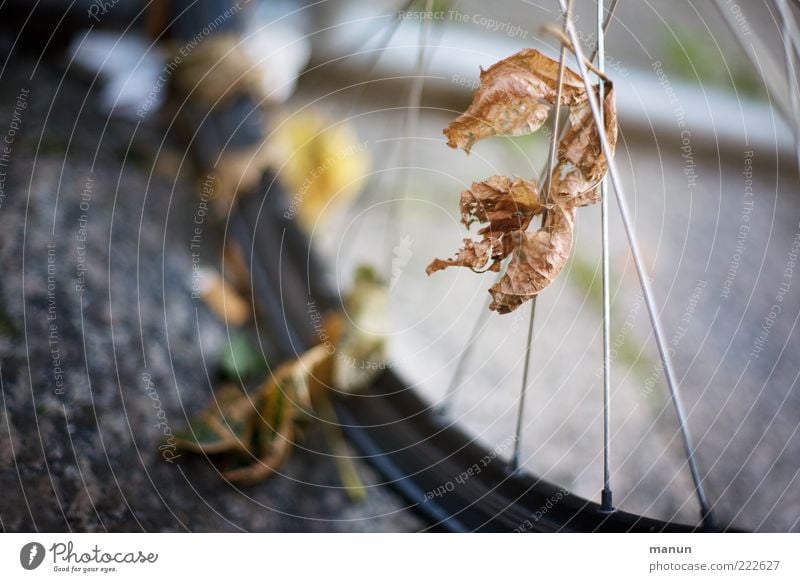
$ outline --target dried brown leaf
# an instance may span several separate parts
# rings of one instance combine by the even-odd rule
[[[588,102],[570,112],[570,127],[560,142],[558,150],[558,162],[553,171],[552,178],[552,198],[556,204],[577,207],[585,206],[597,203],[600,199],[599,185],[608,170],[607,160],[602,152],[598,131]],[[606,94],[603,105],[605,130],[612,153],[615,148],[618,134],[614,94],[612,83],[606,83]]]
[[[248,450],[252,432],[252,424],[251,419],[257,405],[248,395],[237,386],[230,384],[225,384],[215,392],[214,401],[204,410],[190,421],[189,425],[184,429],[175,432],[175,444],[177,448],[193,452],[212,454],[223,452]]]
[[[483,240],[479,241],[467,238],[463,239],[463,246],[453,259],[434,259],[425,270],[428,275],[452,266],[463,266],[480,273],[488,271],[499,272],[501,263],[513,250],[515,245],[513,235],[516,231],[509,233],[503,233],[498,236],[486,236]]]
[[[475,222],[486,225],[478,231],[483,236],[482,240],[464,239],[462,247],[453,259],[436,259],[425,269],[428,275],[451,266],[463,266],[479,272],[488,271],[499,271],[501,261],[513,251],[512,233],[526,229],[534,216],[543,212],[545,208],[539,201],[538,190],[535,182],[519,178],[512,179],[504,176],[494,176],[484,181],[472,183],[471,188],[462,192],[460,204],[462,223],[468,228]]]
[[[531,133],[539,129],[547,119],[550,108],[556,102],[559,63],[534,49],[525,49],[493,65],[480,75],[480,86],[473,95],[473,100],[468,109],[444,130],[449,146],[455,148],[459,147],[468,152],[476,141],[492,135],[516,136]],[[561,104],[574,108],[586,100],[585,90],[580,76],[565,66]]]
[[[456,257],[446,260],[436,259],[427,268],[427,274],[452,266],[465,266],[480,272],[488,270],[499,272],[502,260],[511,254],[511,260],[501,278],[490,290],[493,300],[489,308],[501,313],[509,313],[550,285],[566,264],[571,251],[576,208],[600,201],[600,184],[608,168],[582,78],[569,68],[564,68],[561,105],[569,106],[569,126],[558,146],[556,164],[550,177],[549,197],[540,197],[533,182],[500,176],[494,176],[462,192],[460,203],[462,222],[468,229],[475,221],[485,225],[479,231],[483,238],[477,241],[466,238]],[[519,135],[535,131],[541,127],[557,99],[559,63],[534,50],[524,50],[482,71],[480,85],[468,110],[445,129],[448,145],[468,151],[477,140],[493,135]],[[617,125],[613,86],[603,75],[605,98],[603,103],[605,130],[612,153],[617,141]],[[543,227],[532,233],[525,233],[534,215],[545,213]],[[593,89],[598,97],[600,88]]]
[[[329,355],[323,345],[318,345],[303,354],[297,359],[283,364],[265,380],[256,397],[258,409],[254,409],[251,418],[254,434],[252,456],[248,457],[246,464],[223,471],[223,476],[232,482],[255,483],[269,476],[285,461],[290,452],[295,430],[295,424],[301,414],[311,410],[310,392],[321,383],[320,370],[330,360]]]
[[[504,176],[493,176],[484,181],[473,183],[471,188],[462,192],[460,203],[462,222],[468,229],[475,222],[489,224],[480,230],[479,234],[492,234],[496,237],[503,233],[509,233],[515,230],[526,229],[533,217],[546,209],[539,201],[538,191],[535,182],[519,178],[514,179]]]
[[[527,300],[531,299],[551,283],[561,271],[569,258],[573,242],[573,228],[575,217],[575,208],[557,207],[548,213],[543,227],[533,233],[517,232],[514,236],[516,244],[511,260],[505,272],[498,282],[489,289],[493,300],[489,308],[502,314],[513,311]]]
[[[358,269],[354,286],[345,302],[348,315],[334,314],[325,318],[322,329],[326,335],[324,341],[296,358],[281,365],[267,377],[257,391],[249,394],[234,386],[226,386],[217,393],[215,403],[193,420],[187,428],[175,434],[175,446],[183,450],[218,456],[223,476],[230,481],[248,484],[258,482],[278,470],[288,457],[303,420],[316,417],[311,404],[327,403],[328,409],[322,411],[322,418],[335,427],[326,429],[337,454],[347,457],[341,434],[335,431],[338,424],[327,400],[326,391],[335,387],[340,390],[351,392],[362,388],[386,367],[384,360],[387,292],[385,286],[372,269],[362,267]],[[349,495],[355,498],[363,497],[363,489],[353,468],[346,459],[336,462]]]
[[[463,248],[460,249],[455,257],[451,259],[434,259],[425,270],[428,275],[452,266],[462,266],[467,267],[475,271],[479,271],[490,269],[494,265],[490,263],[492,252],[492,239],[486,239],[481,241],[465,238],[463,241]]]
[[[279,368],[275,380],[271,383],[270,388],[262,394],[258,417],[253,418],[258,445],[254,451],[255,459],[249,458],[249,464],[223,471],[223,476],[231,482],[250,484],[260,481],[272,474],[286,459],[290,453],[294,432],[295,411],[291,402],[291,383],[296,363],[292,362],[286,367]]]

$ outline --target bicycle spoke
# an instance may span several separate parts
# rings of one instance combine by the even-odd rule
[[[361,55],[363,50],[368,50],[369,55],[366,66],[366,72],[364,78],[368,80],[372,79],[381,58],[387,50],[391,41],[402,23],[402,19],[395,15],[390,23],[384,27],[384,34],[376,44],[376,49],[366,49],[365,47],[382,29],[370,33],[366,39],[356,44],[350,55],[345,56],[343,60],[349,59],[356,55]],[[351,114],[362,99],[370,83],[359,83],[355,94],[350,102],[349,111]],[[372,189],[364,188],[353,203],[353,207],[366,206],[366,201],[373,199],[369,193]],[[405,4],[394,12],[410,10],[415,0],[407,0]]]
[[[765,43],[755,34],[745,36],[740,30],[734,14],[725,3],[725,0],[714,0],[714,4],[731,32],[750,61],[756,71],[760,71],[760,78],[764,83],[770,95],[774,100],[784,115],[791,116],[791,110],[788,81],[784,78],[783,69]]]
[[[659,318],[658,311],[630,217],[619,173],[611,151],[604,127],[600,120],[600,107],[593,92],[582,50],[579,43],[574,23],[568,18],[566,22],[566,30],[576,56],[577,64],[584,82],[588,100],[597,127],[602,150],[608,164],[608,171],[615,194],[626,235],[642,289],[645,305],[647,309],[673,405],[675,409],[685,453],[700,507],[703,524],[708,528],[713,528],[711,510],[707,500],[695,457],[695,451],[682,403],[677,382]],[[559,0],[562,10],[566,10],[566,0]]]
[[[598,43],[589,58],[589,62],[594,62],[599,55],[601,41],[604,47],[604,40],[614,13],[620,0],[612,0],[607,13],[603,18],[603,8],[604,0],[598,0],[598,27],[602,21],[602,26],[598,30]],[[603,62],[601,56],[601,63]]]
[[[528,380],[530,358],[533,336],[536,305],[536,297],[534,297],[531,303],[526,349],[524,362],[522,384],[517,405],[517,417],[515,429],[515,435],[513,451],[510,461],[510,470],[515,471],[519,468],[520,463],[521,445],[521,436],[523,424],[523,416],[526,391]]]
[[[517,406],[517,418],[514,436],[514,445],[510,463],[510,470],[515,471],[520,467],[521,440],[523,424],[525,398],[527,390],[531,351],[533,336],[537,297],[534,296],[531,302],[526,349],[524,359],[522,381]],[[543,202],[548,204],[551,199],[550,193],[551,183],[550,177],[552,174],[557,156],[557,149],[559,130],[560,107],[562,96],[566,52],[566,48],[562,45],[559,57],[559,63],[556,99],[553,108],[553,119],[550,146],[542,190]],[[563,10],[562,14],[566,22],[571,17],[572,5],[572,0],[568,0],[567,5]],[[547,216],[546,210],[542,216],[542,225],[546,224]]]
[[[453,402],[457,392],[461,387],[461,381],[467,360],[472,351],[473,346],[476,342],[479,334],[483,329],[491,313],[489,306],[491,302],[491,296],[487,295],[483,307],[480,311],[466,343],[460,354],[454,373],[449,384],[444,398],[438,408],[438,412],[443,415],[447,414],[451,411]],[[503,272],[510,259],[507,258],[503,263],[495,279],[495,283],[499,282],[502,277]]]
[[[797,165],[800,172],[800,94],[800,88],[798,84],[797,71],[795,67],[796,56],[800,53],[800,48],[792,42],[798,40],[793,33],[797,32],[792,14],[786,0],[776,0],[781,19],[781,31],[785,52],[787,81],[789,85],[789,94],[791,109],[793,130],[795,141],[795,150]]]
[[[459,356],[456,367],[444,397],[438,408],[438,412],[443,415],[449,414],[451,410],[456,393],[460,387],[467,360],[471,354],[480,332],[483,328],[491,312],[489,309],[491,298],[488,294],[484,304],[480,311],[466,344]]]
[[[607,184],[604,177],[600,185],[601,199],[601,265],[603,354],[602,358],[603,376],[603,461],[604,465],[603,486],[601,494],[601,511],[613,511],[613,496],[611,486],[611,452],[610,448],[611,396],[610,339],[611,334],[610,307],[610,276],[608,222]],[[604,0],[598,0],[597,27],[597,45],[591,60],[597,57],[599,71],[604,72],[605,52],[605,31],[618,0],[613,1],[608,17],[604,20]],[[600,81],[600,102],[605,100],[604,84]],[[603,108],[600,108],[600,126],[604,127]]]
[[[567,49],[562,44],[559,57],[559,67],[557,81],[556,105],[554,107],[552,130],[547,165],[547,170],[543,190],[545,204],[549,203],[552,199],[550,191],[551,189],[551,177],[556,163],[559,128],[560,106],[562,97],[565,62]],[[571,12],[572,0],[569,0],[567,9]],[[567,14],[564,18],[569,18],[571,14]]]
[[[792,11],[788,5],[787,0],[775,0],[782,21],[782,25],[786,30],[782,30],[784,45],[793,47],[795,54],[800,58],[800,30]]]

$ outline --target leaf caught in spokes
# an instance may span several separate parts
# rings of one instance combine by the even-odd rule
[[[460,196],[461,222],[468,228],[475,222],[485,225],[477,232],[483,237],[479,240],[464,239],[463,246],[453,259],[436,259],[425,269],[428,274],[453,266],[467,267],[477,272],[492,271],[499,272],[504,258],[512,256],[505,271],[489,291],[492,296],[491,309],[502,314],[513,311],[552,283],[569,259],[573,242],[573,230],[577,208],[597,203],[601,196],[599,186],[608,169],[582,78],[565,66],[560,104],[569,107],[569,125],[558,145],[555,165],[549,179],[547,196],[541,194],[533,181],[497,176],[475,183]],[[444,130],[449,146],[463,148],[467,153],[476,141],[492,135],[516,136],[534,132],[544,124],[557,99],[559,63],[532,49],[525,49],[481,72],[481,83],[469,108]],[[603,80],[604,129],[612,153],[616,145],[618,131],[613,86],[609,80]],[[525,232],[536,214],[543,214],[543,226],[534,232]],[[596,97],[600,96],[600,85],[593,88]]]
[[[482,182],[476,182],[468,189],[462,192],[460,204],[461,214],[461,222],[468,228],[475,222],[486,225],[478,231],[483,238],[479,241],[464,239],[463,247],[453,259],[436,259],[425,269],[428,274],[453,266],[466,266],[477,272],[486,271],[499,271],[501,261],[510,254],[513,249],[511,234],[527,228],[534,216],[543,212],[545,208],[539,201],[537,186],[533,181],[517,178],[513,179],[503,176],[493,176]]]
[[[575,110],[570,112],[570,126],[559,144],[558,153],[558,162],[554,168],[551,179],[552,188],[551,194],[555,203],[563,206],[580,207],[597,203],[600,199],[599,185],[609,168],[600,144],[599,136],[590,107],[587,102]],[[611,151],[615,149],[618,133],[613,86],[606,82],[606,95],[603,103],[605,131]]]
[[[551,283],[565,266],[571,252],[573,241],[574,208],[557,207],[548,213],[543,227],[533,233],[518,231],[514,233],[515,245],[511,260],[505,272],[497,283],[489,289],[493,300],[489,308],[501,314],[509,313],[537,294]]]
[[[444,130],[450,147],[460,147],[468,153],[476,141],[494,135],[518,136],[536,132],[548,118],[549,111],[557,98],[557,88],[559,63],[534,49],[525,49],[508,58],[498,62],[485,71],[481,71],[479,88],[475,91],[471,106]],[[572,108],[585,101],[585,90],[580,76],[565,67],[561,103]]]
[[[460,203],[462,222],[468,229],[473,222],[488,223],[478,234],[504,233],[527,228],[532,218],[546,209],[540,204],[536,184],[532,181],[519,178],[514,179],[504,176],[493,176],[484,181],[473,183],[472,187],[462,192]]]
[[[459,249],[457,255],[451,259],[435,259],[430,263],[426,269],[426,273],[430,275],[435,272],[445,269],[451,266],[464,266],[469,268],[476,272],[483,272],[487,270],[499,271],[499,262],[508,253],[496,252],[493,251],[493,240],[488,239],[481,241],[475,241],[466,237],[463,241],[463,248]],[[498,257],[495,261],[489,261],[492,256]]]

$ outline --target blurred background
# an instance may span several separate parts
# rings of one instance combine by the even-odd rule
[[[180,42],[157,43],[139,2],[12,2],[0,6],[3,54],[0,130],[7,137],[0,197],[2,284],[0,452],[0,516],[4,530],[140,530],[415,531],[426,525],[364,462],[357,464],[369,492],[366,503],[351,504],[341,490],[323,436],[312,430],[281,473],[261,485],[243,489],[223,481],[202,458],[166,464],[154,452],[161,436],[143,373],[153,379],[165,417],[178,426],[205,404],[227,353],[258,342],[245,334],[239,344],[211,309],[192,300],[191,224],[198,214],[198,180],[167,89],[176,55],[228,27],[246,41],[268,97],[266,143],[274,147],[273,170],[291,194],[304,188],[298,131],[324,135],[331,183],[299,217],[332,285],[345,290],[358,263],[373,263],[391,285],[390,364],[433,405],[440,404],[487,299],[493,276],[452,269],[427,278],[424,267],[435,257],[449,257],[468,233],[459,222],[458,195],[473,182],[497,174],[535,178],[543,170],[549,145],[545,135],[483,140],[470,155],[447,148],[441,130],[468,106],[482,69],[528,46],[556,58],[560,44],[541,27],[561,21],[558,2],[436,0],[429,12],[425,2],[243,2],[233,17],[217,20],[232,3],[208,3],[209,33],[187,27]],[[793,100],[776,2],[619,1],[606,36],[606,72],[616,86],[620,134],[616,156],[682,389],[705,485],[721,520],[749,530],[800,530],[798,351],[799,284],[794,271],[800,245],[797,150],[792,129]],[[538,298],[522,452],[524,469],[594,500],[602,487],[602,332],[599,207],[579,212],[575,248],[564,273]],[[613,483],[618,507],[654,517],[695,522],[697,511],[675,421],[627,242],[612,198],[611,229]],[[514,430],[530,307],[485,319],[453,400],[452,418],[490,447],[505,444]],[[596,45],[596,2],[574,0],[574,20],[587,53]]]

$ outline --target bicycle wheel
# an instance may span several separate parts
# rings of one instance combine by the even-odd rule
[[[778,194],[795,186],[794,151],[768,102],[738,102],[746,78],[733,87],[733,107],[704,83],[692,90],[646,41],[642,13],[663,22],[663,13],[623,3],[610,23],[648,56],[643,76],[609,53],[605,62],[620,94],[623,135],[617,157],[617,179],[604,198],[635,201],[635,210],[621,223],[611,204],[610,248],[598,253],[602,218],[590,211],[578,222],[578,250],[558,281],[539,297],[536,321],[524,309],[511,316],[487,316],[485,279],[459,273],[425,278],[424,265],[463,235],[455,217],[456,195],[474,180],[493,173],[534,175],[546,159],[550,143],[535,138],[482,144],[469,159],[447,151],[438,132],[464,109],[462,89],[477,87],[477,69],[531,44],[554,57],[561,45],[511,24],[530,15],[530,6],[497,5],[490,17],[461,2],[435,14],[405,6],[400,28],[376,35],[377,45],[326,52],[303,77],[295,104],[302,109],[310,100],[329,107],[358,127],[378,165],[362,198],[321,218],[311,231],[300,230],[286,209],[298,192],[285,191],[280,173],[265,176],[258,190],[235,207],[226,227],[249,257],[264,346],[275,359],[290,359],[319,341],[309,316],[309,301],[322,310],[341,310],[339,297],[354,266],[365,260],[379,265],[392,289],[395,321],[387,370],[367,392],[335,399],[344,430],[361,453],[430,523],[430,528],[459,531],[682,531],[702,529],[797,529],[795,498],[797,467],[788,457],[797,436],[793,415],[795,369],[786,361],[794,346],[792,315],[799,311],[780,276],[785,276],[794,249],[793,201]],[[251,146],[262,138],[259,116],[221,118],[217,113],[190,121],[193,153],[209,168],[230,143],[218,137],[227,133]],[[759,79],[779,106],[791,114],[797,103],[772,62]],[[712,73],[693,57],[691,42],[664,23],[689,72],[702,81]],[[783,2],[774,3],[772,15],[793,63],[796,40]],[[668,385],[684,387],[686,404],[669,397],[656,344],[677,364]],[[579,11],[569,40],[587,44],[595,15]],[[775,194],[754,211],[751,173],[756,162],[774,173],[760,176],[759,191]],[[633,279],[643,264],[656,269],[655,292],[640,294]],[[644,235],[638,259],[629,254],[624,230]],[[512,41],[483,43],[472,32],[489,29]],[[729,41],[740,39],[747,20],[728,10],[735,30]],[[553,3],[540,20],[553,23],[568,3]],[[665,328],[656,343],[646,319],[647,312]],[[781,318],[767,304],[750,304],[766,297],[781,303]],[[740,120],[745,140],[736,143],[731,119]],[[721,109],[702,127],[695,112],[715,110]],[[436,19],[469,25],[456,30],[435,26]],[[695,213],[701,192],[716,194]],[[394,143],[410,144],[400,156],[391,157]],[[261,111],[257,102],[240,102],[243,111]],[[710,494],[701,496],[699,520],[694,495],[705,487]],[[648,114],[631,124],[637,105]],[[680,443],[699,464],[690,467]],[[375,18],[395,18],[397,6]],[[347,28],[320,23],[321,32]],[[432,89],[423,102],[423,78]],[[716,526],[709,519],[709,509],[717,509]],[[775,52],[755,50],[757,60]],[[520,401],[520,375],[527,400]],[[757,274],[748,279],[745,263]]]

